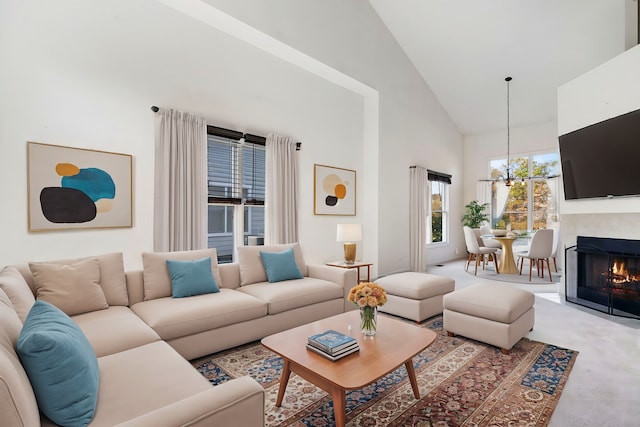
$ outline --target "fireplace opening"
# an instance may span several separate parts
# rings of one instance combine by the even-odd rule
[[[576,245],[565,250],[565,262],[566,270],[565,293],[567,301],[589,307],[609,314],[640,319],[640,241],[623,239],[601,238],[578,236]]]

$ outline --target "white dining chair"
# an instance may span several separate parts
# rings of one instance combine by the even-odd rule
[[[474,275],[477,275],[478,264],[482,261],[484,270],[485,266],[485,255],[488,255],[490,261],[494,262],[496,273],[499,273],[499,269],[496,254],[498,249],[494,248],[489,248],[484,246],[480,246],[473,230],[467,226],[463,227],[467,250],[469,253],[469,257],[466,264],[465,271],[468,271],[469,264],[473,260],[475,260],[475,268]]]
[[[490,248],[497,248],[499,253],[502,247],[500,242],[494,239],[490,238],[485,238],[481,236],[493,235],[493,232],[489,225],[484,225],[480,227],[480,234],[482,241],[482,246]]]
[[[533,237],[528,251],[522,251],[517,254],[519,263],[520,263],[519,273],[521,276],[525,257],[529,262],[529,281],[532,281],[532,272],[533,264],[536,263],[536,265],[538,276],[544,277],[544,264],[546,263],[548,269],[550,282],[552,282],[550,263],[550,259],[553,247],[553,237],[554,231],[551,229],[541,229],[536,231]]]

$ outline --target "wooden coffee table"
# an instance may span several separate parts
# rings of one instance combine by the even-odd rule
[[[329,393],[333,400],[335,421],[337,427],[345,426],[346,410],[346,390],[361,389],[403,365],[405,366],[415,398],[420,399],[419,391],[412,358],[435,341],[437,334],[430,330],[395,319],[379,315],[376,336],[366,338],[360,331],[359,324],[360,320],[359,311],[355,310],[304,325],[266,337],[261,341],[264,346],[282,357],[284,362],[276,406],[281,406],[291,371]],[[311,351],[306,349],[307,338],[311,335],[322,332],[332,329],[357,338],[360,347],[360,351],[333,362]]]

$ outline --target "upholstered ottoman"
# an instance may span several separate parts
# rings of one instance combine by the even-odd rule
[[[477,284],[456,291],[443,296],[443,329],[451,336],[457,334],[502,348],[503,354],[509,354],[510,349],[534,327],[534,294],[528,291],[516,288],[503,284]]]
[[[387,303],[379,308],[380,311],[406,318],[419,322],[442,312],[443,308],[442,300],[444,295],[453,291],[456,283],[452,278],[425,273],[409,272],[388,275],[374,281],[383,287],[387,293]]]

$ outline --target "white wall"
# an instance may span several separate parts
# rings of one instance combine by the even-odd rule
[[[0,170],[3,205],[0,220],[4,244],[0,249],[0,264],[120,251],[124,252],[126,268],[140,267],[140,252],[152,249],[153,187],[153,115],[148,107],[155,105],[203,114],[211,124],[263,135],[270,132],[289,135],[303,142],[300,159],[300,239],[309,262],[325,262],[341,256],[341,245],[335,241],[335,225],[340,222],[364,222],[365,236],[360,250],[373,261],[381,274],[408,269],[408,167],[416,163],[454,175],[452,216],[462,216],[462,137],[367,2],[273,0],[268,6],[258,1],[212,2],[259,29],[380,92],[379,104],[367,102],[360,93],[355,93],[166,6],[163,1],[142,0],[137,2],[64,0],[53,3],[30,1],[0,3],[0,50],[3,54],[0,76]],[[27,233],[26,140],[127,153],[134,156],[134,227],[129,229]],[[313,163],[356,169],[358,173],[358,213],[356,217],[325,217],[313,215]],[[433,258],[450,256],[451,248],[442,248]],[[370,118],[378,107],[376,128],[372,129]]]
[[[127,1],[89,4],[69,1],[48,8],[46,4],[24,2],[3,13],[3,53],[7,55],[2,77],[1,132],[3,199],[12,201],[1,212],[4,244],[0,250],[2,263],[119,251],[124,252],[127,266],[139,266],[140,252],[152,250],[154,134],[151,104],[203,114],[212,124],[264,135],[274,132],[292,136],[302,141],[300,188],[312,190],[314,162],[356,169],[362,168],[363,118],[362,97],[288,64],[152,1],[133,4]],[[134,227],[129,229],[27,233],[26,173],[26,140],[127,153],[134,156]],[[327,229],[302,225],[301,241],[313,243],[320,255],[339,249],[339,243],[325,238]],[[306,190],[301,198],[302,220],[313,215],[313,197]]]

